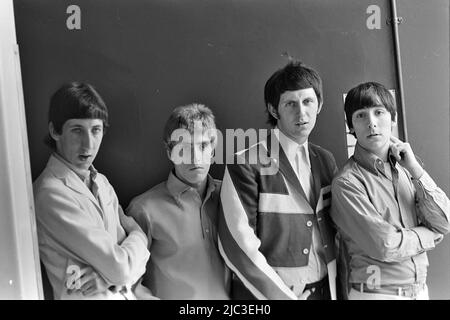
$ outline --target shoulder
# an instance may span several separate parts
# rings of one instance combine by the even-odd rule
[[[360,171],[361,170],[358,165],[354,160],[352,156],[346,162],[342,168],[338,171],[332,182],[332,189],[336,190],[347,187],[351,186],[356,187],[363,187],[364,178]]]
[[[328,150],[318,145],[311,143],[309,143],[309,145],[310,149],[314,152],[320,157],[326,159],[331,162],[334,163],[335,163],[335,159],[333,153]]]
[[[169,195],[166,184],[167,180],[154,186],[145,192],[133,198],[128,206],[127,211],[131,213],[139,211],[147,211],[149,208],[154,207],[161,203],[167,202],[169,199]]]
[[[67,194],[71,190],[65,184],[62,179],[55,176],[51,171],[46,168],[33,183],[33,190],[35,201],[39,201],[43,198],[47,198],[51,194]]]

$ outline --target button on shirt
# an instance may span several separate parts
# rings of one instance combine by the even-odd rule
[[[355,283],[367,283],[368,277],[373,278],[374,266],[378,266],[380,271],[380,285],[397,285],[419,283],[424,283],[426,279],[428,263],[426,251],[435,248],[434,234],[429,230],[432,229],[443,234],[448,233],[450,229],[449,220],[449,199],[425,171],[419,180],[413,179],[407,171],[390,156],[388,164],[357,144],[354,153],[334,180],[332,186],[332,206],[331,215],[345,243],[350,257],[349,266],[351,271],[349,281]]]
[[[275,134],[279,140],[282,147],[292,167],[296,173],[310,203],[312,198],[313,187],[311,167],[308,148],[308,141],[301,145],[289,138],[279,130],[275,130]],[[307,266],[299,268],[300,282],[304,284],[316,282],[324,278],[327,273],[327,269],[324,256],[324,251],[321,240],[316,219],[311,220],[313,221],[307,221],[306,225],[313,228],[312,231],[312,242],[310,248],[305,248],[301,251],[304,255],[309,254],[309,261]]]
[[[206,197],[203,202],[195,189],[187,185],[180,180],[171,172],[167,181],[156,186],[145,193],[133,199],[127,210],[128,214],[134,217],[148,236],[151,256],[147,266],[147,270],[142,283],[149,288],[154,295],[162,299],[229,299],[229,273],[218,251],[216,223],[219,206],[220,183],[208,176]]]

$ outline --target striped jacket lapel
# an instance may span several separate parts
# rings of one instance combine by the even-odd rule
[[[279,168],[281,172],[285,178],[293,186],[294,190],[298,192],[303,198],[307,199],[307,198],[296,174],[289,161],[278,139],[274,136],[273,138],[274,142],[278,143],[279,147],[279,152],[278,156]],[[271,133],[267,138],[267,142],[268,156],[272,157],[271,151],[272,135]]]
[[[313,179],[313,200],[312,198],[313,203],[311,205],[315,211],[319,199],[321,187],[321,165],[316,153],[314,151],[311,147],[309,143],[308,144],[308,148],[311,166],[311,168]]]

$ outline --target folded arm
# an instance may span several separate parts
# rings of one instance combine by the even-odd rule
[[[331,216],[336,225],[341,233],[354,242],[369,256],[377,260],[388,262],[402,261],[427,250],[435,248],[435,240],[438,236],[438,234],[423,226],[408,228],[399,228],[385,221],[371,202],[362,184],[341,178],[334,181],[332,185],[332,205]]]

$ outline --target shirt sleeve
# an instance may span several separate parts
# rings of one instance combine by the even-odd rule
[[[416,204],[419,218],[422,224],[434,231],[442,234],[446,234],[450,232],[450,201],[446,195],[435,183],[425,170],[420,179],[412,179],[414,185],[416,190]]]
[[[402,228],[397,228],[383,219],[371,202],[363,186],[359,183],[342,178],[338,178],[333,181],[332,186],[332,204],[331,217],[338,228],[340,233],[348,239],[355,243],[369,256],[374,259],[387,262],[393,262],[405,260],[420,253],[434,248],[434,232],[422,226],[416,227],[410,229]]]
[[[258,299],[298,299],[293,291],[289,289],[272,267],[268,263],[265,257],[259,250],[261,243],[256,234],[258,199],[258,185],[253,168],[247,164],[234,164],[226,166],[221,192],[221,209],[219,215],[219,250],[229,268],[236,274],[251,293]]]
[[[120,243],[116,243],[115,239],[108,232],[103,225],[99,225],[78,203],[71,195],[54,188],[41,189],[35,196],[35,202],[38,222],[41,232],[45,233],[55,250],[64,254],[70,258],[84,263],[92,267],[109,283],[115,285],[126,285],[131,283],[145,272],[145,265],[149,255],[145,238],[141,232],[133,231]]]
[[[132,216],[142,229],[145,234],[147,238],[148,244],[148,250],[150,250],[152,243],[153,238],[152,237],[152,228],[150,215],[141,203],[137,201],[132,200],[126,210],[127,215]],[[151,287],[150,286],[150,276],[149,272],[145,272],[141,280],[142,284],[147,288]],[[147,262],[147,270],[149,270],[150,258]]]

